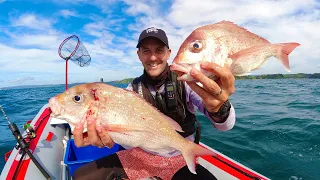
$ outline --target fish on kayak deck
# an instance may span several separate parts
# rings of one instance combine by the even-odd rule
[[[195,167],[197,156],[210,155],[214,157],[215,153],[193,142],[182,137],[177,131],[183,132],[180,125],[169,117],[165,115],[150,104],[134,92],[102,83],[92,83],[88,84],[83,84],[71,87],[63,93],[51,98],[48,102],[52,112],[51,115],[57,118],[66,120],[73,130],[76,124],[81,123],[86,127],[88,119],[94,120],[96,124],[105,128],[113,141],[121,145],[132,147],[138,147],[144,150],[162,156],[176,150],[180,151],[186,162],[190,171],[195,174]]]

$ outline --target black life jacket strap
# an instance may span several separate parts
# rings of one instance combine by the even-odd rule
[[[178,101],[183,104],[185,104],[185,103],[185,99],[186,95],[184,89],[184,83],[180,81],[177,80],[177,74],[171,72],[171,81],[173,84],[174,89],[175,93],[179,93],[179,95],[181,98],[182,99],[178,98],[178,99],[176,102],[175,106],[180,104]],[[133,91],[137,92],[142,98],[144,97],[142,89],[142,84],[141,79],[142,81],[142,76],[136,78],[132,81],[132,85]],[[195,138],[194,142],[198,144],[199,144],[201,136],[201,128],[200,123],[195,117]],[[186,117],[186,111],[189,111],[184,106],[186,105],[182,105],[183,107],[184,114],[183,117]],[[171,104],[168,108],[167,106],[167,111],[173,111],[173,105]],[[175,98],[179,97],[175,94]],[[184,102],[182,102],[180,101],[184,101]],[[167,92],[166,95],[167,97]],[[168,102],[167,105],[168,107]]]
[[[183,109],[182,115],[180,111],[180,115],[184,118],[186,117],[186,112],[187,110],[185,104],[186,106],[185,99],[186,95],[184,89],[184,83],[182,82],[177,80],[177,74],[171,71],[171,80],[175,93],[175,101],[171,101],[171,103],[167,103],[168,107],[171,111],[174,111],[175,107],[181,105],[181,106]],[[174,105],[174,106],[172,105],[173,103]],[[167,92],[166,95],[167,97]],[[169,102],[168,100],[167,102]]]
[[[194,142],[197,144],[199,144],[201,136],[201,128],[200,123],[196,118],[195,122],[196,128],[195,134],[195,138]]]
[[[142,78],[142,74],[140,77],[137,77],[133,80],[131,86],[132,84],[133,91],[138,93],[140,97],[144,98],[143,97],[142,84],[141,85],[142,81],[141,83]]]
[[[162,112],[165,114],[166,114],[168,113],[167,108],[165,101],[162,97],[160,93],[157,91],[156,92],[155,98],[156,100],[156,104],[157,106],[160,110]]]
[[[185,100],[186,96],[184,89],[185,87],[183,82],[177,80],[177,74],[171,71],[171,81],[175,83],[174,85],[176,86],[176,92],[178,92],[183,100],[184,100],[184,103],[182,104],[185,104]],[[195,137],[194,141],[197,145],[198,144],[200,143],[201,133],[201,126],[199,121],[195,118],[195,129],[196,129],[195,133]],[[184,118],[186,115],[187,107],[183,107],[184,109]]]

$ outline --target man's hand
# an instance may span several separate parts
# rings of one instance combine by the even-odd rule
[[[201,83],[204,87],[201,87],[194,82],[187,82],[191,89],[192,89],[202,98],[203,102],[202,102],[204,106],[208,111],[213,113],[218,111],[225,101],[227,101],[230,95],[234,93],[235,91],[234,83],[235,79],[229,68],[220,66],[215,63],[206,62],[201,63],[201,68],[208,71],[212,73],[217,77],[215,81],[209,78],[195,68],[191,68],[190,74],[193,78]]]
[[[87,122],[87,133],[83,133],[83,128],[84,130],[83,124],[77,124],[73,132],[75,145],[78,147],[89,146],[87,145],[92,145],[100,147],[106,147],[104,146],[111,148],[114,144],[113,140],[110,137],[105,129],[101,126],[96,126],[96,121],[91,119],[90,118]]]

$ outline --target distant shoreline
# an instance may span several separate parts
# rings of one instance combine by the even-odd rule
[[[236,80],[242,80],[249,79],[253,80],[258,79],[305,79],[303,78],[312,79],[320,79],[320,73],[307,74],[305,73],[299,73],[297,74],[274,74],[256,75],[238,76],[235,77]],[[108,81],[111,83],[123,84],[133,82],[131,81],[135,78],[127,78],[122,80]]]
[[[307,74],[305,73],[299,73],[297,74],[273,74],[257,75],[241,76],[237,76],[236,79],[304,79],[302,78],[319,79],[320,77],[320,73]]]
[[[250,80],[269,79],[320,79],[320,73],[307,74],[305,73],[300,73],[296,74],[272,74],[258,75],[238,76],[235,77],[236,80],[245,80],[249,79]],[[60,84],[53,84],[33,85],[28,85],[14,86],[0,87],[0,91],[2,89],[16,88],[23,87],[47,86],[56,85],[65,85],[62,83]],[[124,78],[126,79],[118,80],[103,82],[106,83],[123,84],[127,84],[132,82],[134,78]],[[91,83],[89,82],[83,82],[79,83],[70,83],[73,84],[78,84]]]

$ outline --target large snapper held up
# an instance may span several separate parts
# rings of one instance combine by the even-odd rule
[[[73,129],[77,123],[82,123],[86,128],[87,119],[95,119],[97,124],[101,124],[108,132],[113,141],[121,145],[133,147],[139,147],[144,150],[164,154],[177,150],[181,152],[191,172],[195,174],[195,164],[197,156],[208,155],[216,155],[215,153],[191,141],[185,139],[175,131],[183,131],[178,123],[166,116],[135,93],[130,91],[102,83],[92,83],[74,86],[67,90],[63,93],[51,98],[49,104],[53,116],[60,119],[65,119]]]
[[[180,80],[191,81],[195,80],[190,75],[191,68],[194,67],[209,76],[213,76],[210,72],[206,71],[200,67],[200,63],[204,61],[213,62],[221,66],[225,65],[230,68],[233,75],[238,76],[246,75],[252,71],[258,69],[264,65],[269,57],[273,56],[280,60],[286,70],[290,71],[288,56],[299,44],[294,42],[286,43],[273,44],[261,37],[248,31],[247,30],[228,21],[224,21],[217,23],[203,26],[196,29],[189,35],[181,45],[176,55],[170,68],[178,74]]]

